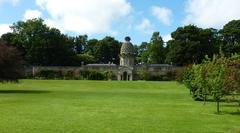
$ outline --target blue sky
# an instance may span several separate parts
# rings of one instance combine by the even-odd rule
[[[64,33],[73,36],[84,34],[87,34],[91,38],[101,39],[107,35],[112,36],[121,41],[123,40],[125,36],[131,36],[133,44],[139,44],[145,41],[149,42],[153,31],[159,31],[164,40],[166,41],[170,39],[170,33],[176,30],[177,27],[189,24],[194,24],[200,27],[205,28],[213,27],[214,28],[220,28],[229,21],[235,19],[240,19],[240,9],[239,11],[240,0],[0,0],[0,35],[10,31],[9,25],[20,20],[24,21],[31,18],[40,17],[44,19],[47,25],[60,29]]]

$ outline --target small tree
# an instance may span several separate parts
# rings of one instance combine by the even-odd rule
[[[207,77],[208,85],[210,86],[213,97],[217,104],[217,112],[219,115],[220,110],[220,106],[219,104],[221,99],[224,95],[225,81],[225,70],[224,63],[226,62],[226,58],[222,56],[221,58],[217,59],[214,57],[213,61],[208,65],[208,73]]]
[[[0,41],[0,82],[6,82],[13,81],[17,82],[20,77],[21,77],[23,68],[23,61],[19,53],[15,48],[7,46],[4,42]]]

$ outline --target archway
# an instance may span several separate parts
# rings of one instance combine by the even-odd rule
[[[123,80],[128,80],[128,74],[125,70],[125,72],[123,72]]]

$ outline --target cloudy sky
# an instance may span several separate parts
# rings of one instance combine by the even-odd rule
[[[55,27],[61,30],[62,32],[72,36],[83,34],[87,34],[91,38],[95,38],[100,39],[108,35],[112,36],[119,40],[123,40],[126,35],[131,36],[133,43],[138,44],[144,41],[149,41],[153,31],[159,31],[166,42],[170,37],[170,33],[176,30],[177,27],[189,24],[194,24],[200,27],[205,28],[213,27],[214,28],[220,28],[229,21],[235,19],[240,19],[240,0],[0,0],[0,35],[10,31],[9,26],[13,23],[20,20],[24,21],[28,19],[39,17],[43,18],[46,24],[52,27]]]

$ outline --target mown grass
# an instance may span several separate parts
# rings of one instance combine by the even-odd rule
[[[216,107],[214,102],[209,102],[205,105],[201,102],[193,101],[188,91],[184,86],[174,82],[146,82],[142,81],[130,82],[106,81],[48,80],[21,80],[19,84],[14,84],[8,83],[4,84],[0,84],[0,133],[165,133],[169,132],[178,133],[240,133],[240,115],[237,111],[237,103],[221,103],[221,109],[222,113],[219,115],[215,114]]]

